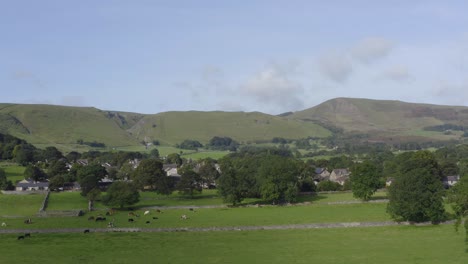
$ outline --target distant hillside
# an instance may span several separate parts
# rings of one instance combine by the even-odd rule
[[[310,122],[305,122],[298,120],[293,120],[256,112],[244,113],[246,112],[224,112],[218,111],[208,112],[191,111],[187,112],[167,112],[154,115],[148,115],[143,118],[133,127],[128,131],[139,140],[150,139],[158,139],[164,143],[172,144],[179,143],[186,139],[194,139],[206,144],[213,136],[227,136],[241,142],[251,142],[259,140],[270,140],[275,137],[281,137],[291,139],[311,137],[326,137],[332,134],[329,131],[320,126]]]
[[[443,129],[433,129],[439,127],[464,127],[468,128],[468,107],[433,105],[427,104],[407,103],[399,101],[377,100],[349,98],[338,98],[330,100],[311,108],[289,115],[288,118],[322,124],[326,127],[333,127],[341,129],[346,133],[361,133],[368,134],[372,137],[378,139],[383,139],[396,138],[408,140],[442,140],[459,139],[462,133],[461,130],[448,132]]]
[[[155,114],[143,114],[101,110],[90,107],[75,107],[48,105],[0,104],[0,133],[7,133],[39,146],[55,145],[66,146],[67,151],[83,147],[76,145],[77,140],[104,143],[107,147],[130,146],[140,145],[142,141],[150,142],[156,140],[165,145],[175,145],[186,139],[197,140],[206,144],[213,136],[228,136],[242,143],[268,141],[275,137],[294,139],[310,137],[323,138],[336,133],[349,137],[358,134],[366,140],[385,141],[442,141],[463,139],[468,129],[468,107],[407,103],[399,101],[393,101],[347,98],[337,98],[308,109],[294,113],[290,112],[275,116],[257,112],[224,112],[220,111],[204,112],[197,111],[177,112],[167,112]]]
[[[102,142],[108,145],[118,146],[125,145],[136,145],[138,141],[124,130],[134,125],[143,116],[138,114],[110,112],[88,107],[69,107],[63,106],[41,105],[7,104],[0,104],[0,132],[10,134],[17,137],[25,139],[29,142],[35,144],[73,144],[79,139],[90,142],[93,141]]]
[[[275,137],[281,137],[292,139],[310,137],[325,137],[332,135],[330,131],[314,123],[288,119],[261,113],[227,112],[218,111],[214,112],[169,112],[150,115],[112,111],[105,111],[90,107],[75,107],[48,105],[9,104],[0,104],[0,133],[7,133],[37,145],[73,145],[79,140],[86,142],[100,142],[109,147],[138,145],[143,140],[149,142],[157,140],[164,144],[173,145],[181,142],[186,139],[191,139],[206,143],[214,136],[227,136],[241,142],[251,142],[261,140],[268,141]],[[67,149],[72,149],[79,146],[72,146]]]

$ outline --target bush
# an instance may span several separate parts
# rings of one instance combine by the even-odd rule
[[[317,191],[337,191],[341,190],[342,186],[338,183],[327,180],[326,181],[322,181],[318,183],[317,187]]]

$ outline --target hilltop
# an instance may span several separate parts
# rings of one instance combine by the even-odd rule
[[[314,123],[289,119],[257,112],[224,112],[220,111],[206,112],[193,111],[181,112],[169,112],[154,114],[143,114],[102,110],[90,107],[76,107],[49,105],[6,104],[0,104],[0,133],[7,133],[26,140],[34,145],[68,145],[70,149],[81,148],[76,144],[79,139],[86,142],[96,141],[104,144],[109,147],[130,146],[139,145],[142,141],[151,142],[156,140],[165,145],[175,145],[186,139],[197,140],[206,144],[213,136],[227,136],[243,143],[248,143],[258,141],[269,141],[275,137],[280,137],[294,139],[310,137],[324,138],[331,135],[330,131]]]
[[[51,105],[25,104],[0,104],[0,133],[7,133],[26,140],[36,145],[62,145],[75,150],[83,146],[76,144],[78,140],[103,143],[109,147],[132,146],[139,145],[142,141],[151,142],[156,140],[165,145],[175,145],[186,139],[198,140],[205,145],[213,136],[223,136],[230,137],[241,143],[266,142],[278,137],[294,140],[307,137],[324,138],[334,135],[344,135],[350,137],[358,135],[364,140],[373,141],[415,141],[420,142],[458,140],[463,140],[465,127],[468,128],[468,107],[410,103],[398,101],[349,98],[336,98],[307,109],[295,112],[289,112],[276,116],[258,112],[188,111],[145,114],[102,110],[91,107],[75,107]]]
[[[468,127],[468,107],[456,106],[433,105],[429,104],[409,103],[400,101],[388,100],[379,100],[348,98],[336,98],[311,108],[296,112],[287,116],[292,119],[321,124],[331,129],[337,129],[342,131],[346,134],[367,134],[371,139],[380,140],[385,140],[396,139],[404,141],[412,140],[417,141],[448,140],[453,140],[460,139],[463,133],[465,127]]]

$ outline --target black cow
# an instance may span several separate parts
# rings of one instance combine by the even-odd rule
[[[150,224],[150,221],[146,221],[146,224]]]
[[[25,238],[30,237],[31,237],[30,233],[25,233],[24,236]]]
[[[90,230],[89,229],[85,229],[84,232],[85,233],[90,233]]]
[[[18,236],[17,240],[24,240],[25,237],[23,236]]]
[[[133,218],[129,218],[128,221],[129,222],[134,222],[134,219]]]
[[[159,218],[157,217],[151,217],[155,220],[157,220]]]
[[[106,221],[106,218],[104,217],[96,217],[95,219],[96,223],[98,221]]]

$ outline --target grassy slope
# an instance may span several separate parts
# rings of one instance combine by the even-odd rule
[[[113,118],[107,116],[107,112],[93,108],[83,107],[71,107],[47,105],[11,105],[0,109],[0,114],[9,115],[22,123],[20,124],[30,132],[25,135],[22,130],[8,131],[13,135],[27,140],[28,142],[36,144],[73,144],[79,139],[86,141],[94,141],[103,142],[109,145],[133,145],[138,142],[129,135],[118,125],[122,125]],[[130,114],[134,119],[136,114]],[[129,122],[132,125],[136,122]]]
[[[267,263],[290,263],[355,264],[378,263],[383,264],[404,263],[419,264],[458,264],[466,262],[467,255],[464,251],[463,235],[455,233],[452,226],[402,227],[351,228],[304,230],[284,230],[216,232],[139,233],[105,233],[77,234],[33,234],[31,238],[23,241],[16,241],[17,235],[0,235],[1,263],[17,263],[20,257],[21,263],[38,263],[42,262],[69,263]]]
[[[310,136],[323,137],[330,135],[330,132],[322,127],[312,123],[278,117],[256,112],[252,113],[234,112],[170,112],[153,115],[147,115],[132,113],[103,111],[95,108],[87,107],[72,107],[48,105],[0,104],[0,132],[11,134],[41,147],[48,146],[55,146],[62,150],[76,150],[87,151],[87,147],[79,146],[75,144],[78,139],[102,142],[111,147],[122,146],[137,146],[141,140],[158,140],[165,145],[173,145],[181,142],[186,139],[194,139],[206,143],[214,136],[228,136],[243,142],[250,142],[258,140],[270,140],[274,137],[295,138],[302,138]]]
[[[164,144],[174,144],[179,143],[186,139],[191,139],[198,140],[203,143],[207,143],[213,136],[227,136],[241,142],[249,142],[257,140],[270,140],[275,137],[294,138],[302,138],[310,136],[323,137],[330,135],[329,131],[313,123],[297,121],[255,112],[250,113],[238,112],[203,112],[192,111],[188,112],[169,112],[146,116],[129,131],[140,140],[145,138],[158,139]]]
[[[448,106],[408,103],[397,101],[376,100],[348,98],[337,98],[323,103],[315,107],[300,111],[288,116],[289,118],[303,120],[318,120],[341,128],[348,132],[353,131],[357,131],[363,133],[370,132],[385,135],[396,135],[408,137],[422,137],[438,139],[453,139],[459,137],[455,135],[444,135],[439,132],[432,132],[424,131],[421,129],[428,126],[441,125],[447,123],[468,125],[467,120],[468,112],[466,107]]]

